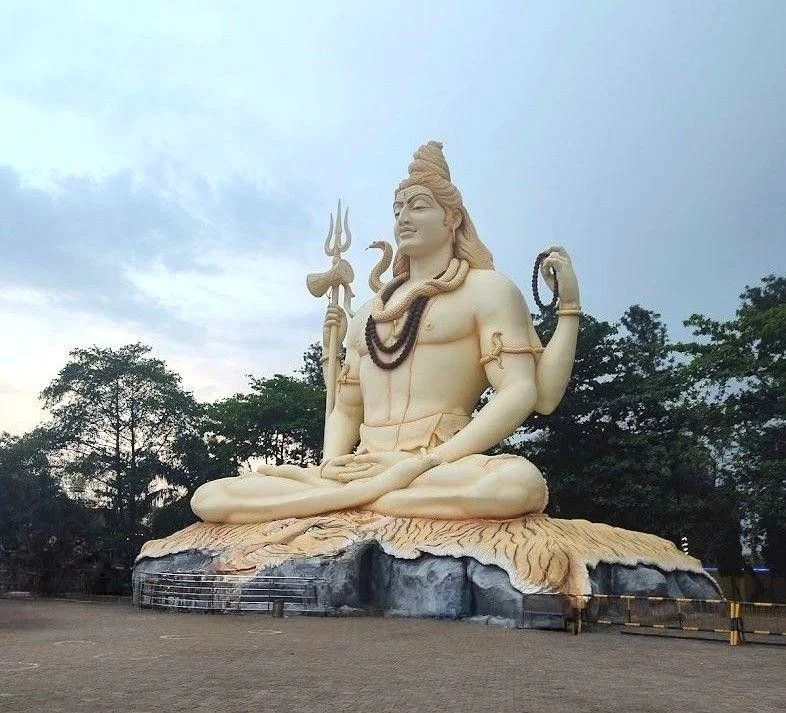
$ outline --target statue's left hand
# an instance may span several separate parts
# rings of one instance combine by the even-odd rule
[[[569,255],[563,246],[552,246],[546,249],[549,254],[541,263],[540,269],[543,277],[550,289],[554,290],[553,270],[556,276],[559,287],[559,308],[578,308],[580,304],[578,283]]]
[[[342,483],[347,483],[355,480],[372,477],[380,474],[396,464],[415,457],[411,454],[397,451],[383,453],[354,455],[350,457],[343,457],[341,462],[328,461],[323,468],[322,477]]]
[[[386,492],[409,487],[415,479],[425,472],[437,466],[443,461],[433,452],[415,456],[410,456],[395,463],[378,476],[377,482],[384,487]]]

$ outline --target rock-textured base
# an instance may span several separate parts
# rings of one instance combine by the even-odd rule
[[[256,577],[295,576],[316,580],[320,605],[337,613],[358,610],[404,616],[462,619],[521,627],[562,628],[573,597],[594,594],[630,594],[708,599],[720,597],[717,585],[703,570],[699,561],[683,554],[672,543],[653,536],[581,521],[558,520],[539,515],[508,521],[438,521],[415,518],[392,518],[364,512],[342,512],[327,516],[254,525],[213,525],[199,522],[167,538],[146,543],[134,568],[135,594],[144,575],[165,572],[242,575],[243,587],[253,588]]]

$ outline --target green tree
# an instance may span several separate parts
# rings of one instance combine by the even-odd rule
[[[238,394],[215,403],[209,408],[210,430],[210,449],[220,458],[231,457],[237,466],[253,458],[262,458],[275,464],[290,463],[298,465],[308,465],[320,461],[324,416],[324,391],[306,380],[278,374],[270,378],[250,378],[251,393]]]
[[[0,434],[0,555],[10,569],[11,578],[16,586],[33,588],[44,595],[74,587],[68,581],[75,573],[84,569],[89,558],[90,544],[95,539],[97,523],[92,513],[79,503],[69,498],[52,475],[46,455],[48,448],[48,435],[43,429],[37,429],[21,437],[14,437],[6,433]]]
[[[306,383],[325,392],[325,383],[321,360],[322,358],[322,348],[320,344],[316,343],[312,343],[308,347],[303,356],[303,365],[298,371],[302,376]]]
[[[238,464],[229,444],[218,438],[212,430],[215,426],[209,415],[214,408],[210,405],[200,405],[200,416],[193,424],[190,430],[177,437],[172,446],[172,458],[167,465],[165,477],[171,489],[169,498],[153,511],[151,519],[151,536],[156,538],[165,536],[195,522],[195,517],[190,507],[190,500],[197,488],[205,483],[219,478],[232,476],[236,473]]]
[[[674,541],[687,534],[693,551],[700,556],[716,559],[720,545],[714,531],[720,513],[715,484],[715,465],[711,453],[694,430],[692,412],[681,403],[685,384],[678,372],[664,326],[659,315],[636,305],[627,310],[616,326],[587,316],[582,316],[574,372],[562,403],[552,416],[536,416],[526,422],[507,447],[532,459],[547,476],[551,493],[550,513],[562,517],[581,517],[623,527],[653,532]],[[537,327],[546,338],[552,333],[556,323],[551,315],[539,319]]]
[[[53,440],[52,461],[68,490],[90,505],[104,509],[109,545],[119,566],[129,567],[147,534],[147,519],[155,505],[173,492],[163,477],[171,468],[174,444],[190,429],[197,408],[192,396],[181,388],[179,375],[169,370],[163,361],[148,356],[152,349],[140,343],[115,349],[95,347],[71,351],[71,359],[42,393],[42,399],[52,413],[52,424],[49,430]]]
[[[685,322],[700,340],[682,346],[682,350],[693,358],[690,367],[701,390],[701,397],[707,404],[705,411],[708,435],[716,445],[726,476],[726,485],[739,495],[747,538],[754,552],[760,552],[773,573],[786,576],[786,277],[770,275],[763,278],[759,286],[747,287],[740,296],[741,303],[734,318],[721,322],[695,313]]]

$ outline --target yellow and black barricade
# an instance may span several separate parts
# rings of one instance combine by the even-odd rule
[[[719,599],[710,600],[627,595],[595,595],[574,598],[574,634],[582,631],[584,625],[616,625],[633,629],[669,630],[674,636],[678,633],[724,635],[733,647],[749,641],[761,641],[763,637],[783,637],[786,644],[786,604],[730,601]]]
[[[786,643],[786,604],[766,602],[739,602],[737,612],[739,622],[740,644],[747,641],[758,642],[777,642],[769,637],[777,637],[781,639],[782,643]]]
[[[630,595],[593,595],[588,597],[586,606],[582,613],[585,623],[601,625],[617,625],[633,629],[648,629],[705,633],[729,635],[730,631],[730,602],[723,600],[708,600]]]

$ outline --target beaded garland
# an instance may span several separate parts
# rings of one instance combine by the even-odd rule
[[[552,310],[556,307],[559,296],[559,286],[557,281],[556,272],[552,266],[551,271],[554,286],[553,296],[550,303],[544,304],[541,300],[538,288],[538,275],[540,266],[543,260],[550,254],[547,250],[538,254],[535,263],[532,276],[532,289],[535,302],[541,311]]]
[[[393,370],[403,363],[411,352],[415,345],[421,319],[429,299],[429,296],[418,296],[412,303],[408,311],[407,317],[399,337],[390,345],[385,345],[379,335],[377,329],[377,324],[372,315],[368,317],[365,330],[365,339],[369,354],[374,364],[384,370]],[[381,297],[384,304],[398,287],[408,280],[408,275],[403,275],[389,283],[383,290]],[[398,356],[389,362],[384,362],[379,353],[392,354],[398,351],[402,349]]]
[[[373,363],[380,368],[386,370],[392,370],[399,366],[409,355],[415,344],[422,316],[428,301],[428,297],[422,296],[415,299],[409,311],[405,324],[399,337],[393,345],[385,346],[382,342],[377,331],[377,326],[372,316],[367,319],[365,334],[366,344]],[[379,352],[390,354],[396,352],[400,347],[401,353],[390,362],[383,361]]]

